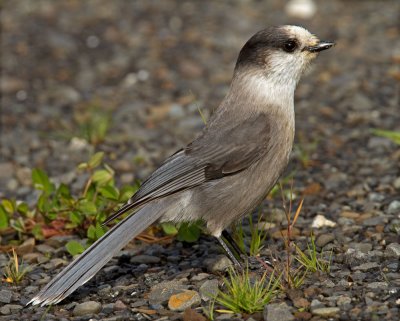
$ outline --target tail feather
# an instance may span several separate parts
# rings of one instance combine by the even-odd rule
[[[40,305],[56,304],[65,298],[79,287],[88,281],[112,258],[115,253],[119,251],[132,239],[157,220],[162,215],[163,211],[153,203],[148,205],[141,209],[136,213],[129,216],[116,225],[92,245],[75,260],[72,262],[41,290],[28,304],[32,303],[33,305],[42,304]]]

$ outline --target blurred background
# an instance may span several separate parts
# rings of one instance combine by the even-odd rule
[[[253,33],[269,25],[297,24],[305,27],[322,39],[337,41],[337,46],[319,57],[310,71],[301,82],[296,93],[297,142],[291,167],[296,169],[295,182],[302,190],[315,183],[325,191],[325,197],[339,200],[342,194],[345,204],[358,202],[346,196],[350,189],[358,197],[380,185],[391,184],[398,174],[399,155],[397,146],[389,140],[372,134],[371,129],[400,130],[399,98],[400,62],[399,23],[400,1],[376,1],[339,0],[323,1],[250,1],[111,1],[103,0],[83,1],[19,0],[1,2],[1,81],[0,196],[31,199],[31,169],[44,168],[55,181],[81,186],[75,167],[97,150],[105,151],[108,163],[116,170],[118,181],[127,184],[146,177],[160,161],[193,138],[204,125],[199,110],[207,118],[227,92],[236,58],[241,47]],[[384,207],[393,197],[386,195],[381,201]],[[364,184],[371,184],[365,191]]]

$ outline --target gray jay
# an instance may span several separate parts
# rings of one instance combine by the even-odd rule
[[[154,222],[188,222],[200,219],[204,221],[209,232],[225,246],[221,238],[222,231],[233,222],[248,214],[262,201],[286,168],[292,148],[295,128],[294,91],[302,73],[318,53],[333,46],[333,42],[323,42],[302,27],[294,26],[280,26],[263,29],[250,38],[241,50],[238,57],[229,91],[208,122],[202,133],[188,145],[171,156],[156,170],[152,173],[130,200],[108,219],[106,223],[128,211],[134,211],[110,230],[63,270],[28,303],[45,305],[58,303],[90,279],[119,251],[132,239]]]

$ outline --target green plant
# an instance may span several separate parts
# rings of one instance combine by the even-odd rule
[[[310,239],[311,239],[310,243],[307,243],[307,251],[303,252],[295,243],[296,252],[298,255],[296,259],[307,271],[314,272],[320,271],[321,272],[329,272],[330,268],[330,264],[332,255],[332,250],[330,253],[328,260],[324,259],[325,255],[323,252],[319,253],[317,251],[313,234],[312,233]]]
[[[378,129],[373,129],[372,132],[377,136],[384,137],[389,139],[395,143],[395,144],[400,145],[400,131],[394,131]]]
[[[207,308],[203,307],[202,308],[203,312],[210,321],[213,321],[214,319],[214,314],[215,298],[214,298],[212,299],[211,299]]]
[[[243,312],[250,313],[258,312],[263,310],[265,305],[271,301],[277,293],[280,281],[280,276],[275,278],[274,273],[268,277],[266,271],[260,278],[257,274],[254,277],[250,276],[248,267],[242,270],[243,271],[238,272],[231,268],[228,272],[228,278],[223,279],[225,288],[223,291],[219,291],[215,299],[217,303],[222,305],[230,311],[237,313]]]
[[[300,286],[303,282],[306,274],[306,272],[303,273],[301,269],[298,268],[294,269],[292,264],[293,260],[292,253],[293,245],[292,238],[292,231],[297,220],[301,212],[304,200],[302,199],[299,204],[292,219],[293,201],[292,193],[293,187],[293,182],[291,182],[290,194],[289,201],[289,207],[287,204],[286,197],[282,185],[280,187],[281,190],[282,204],[285,214],[287,222],[286,236],[282,234],[285,246],[286,252],[286,260],[284,268],[284,271],[286,283],[289,288],[296,288]]]
[[[37,239],[63,233],[67,230],[75,232],[88,238],[88,244],[92,243],[102,236],[106,230],[101,224],[107,216],[113,212],[121,204],[126,202],[136,191],[139,185],[125,186],[119,189],[115,186],[113,169],[103,162],[104,152],[98,152],[93,155],[88,162],[79,164],[78,169],[82,175],[86,175],[87,179],[78,195],[74,196],[67,185],[61,184],[57,187],[43,170],[37,169],[32,170],[32,179],[34,188],[41,192],[34,208],[30,210],[26,203],[7,199],[3,199],[0,205],[0,231],[6,229],[13,229],[18,235],[19,239],[22,239],[22,235],[31,234]],[[72,255],[81,253],[85,247],[72,241],[67,244],[67,249]]]
[[[202,232],[202,228],[203,222],[201,221],[197,221],[195,222],[191,222],[189,223],[185,222],[177,224],[174,224],[170,222],[162,223],[161,222],[161,226],[165,234],[173,236],[176,236],[178,240],[190,243],[196,242],[199,239]]]
[[[250,231],[250,235],[246,235],[246,234],[243,228],[243,219],[232,226],[232,234],[235,241],[244,254],[246,251],[246,242],[250,243],[249,244],[249,256],[256,256],[260,254],[260,252],[264,245],[263,244],[267,236],[267,231],[264,229],[260,229],[260,223],[263,221],[264,217],[261,206],[257,214],[257,223],[253,222],[253,216],[251,213],[247,218],[249,222]]]
[[[4,277],[4,281],[8,283],[16,284],[20,283],[26,274],[30,270],[30,266],[23,266],[23,261],[20,263],[17,255],[13,247],[12,252],[12,256],[9,256],[9,263],[4,269],[3,273]]]
[[[83,110],[79,110],[74,116],[75,120],[80,127],[80,136],[84,138],[91,144],[96,145],[103,142],[110,127],[111,123],[111,118],[110,113],[100,108],[100,107],[96,102]]]

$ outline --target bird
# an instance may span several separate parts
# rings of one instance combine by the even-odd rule
[[[111,258],[136,236],[155,222],[183,222],[204,221],[209,234],[214,236],[229,253],[229,249],[222,238],[225,229],[232,223],[249,214],[267,195],[287,167],[293,144],[295,129],[294,93],[301,76],[319,53],[334,46],[333,42],[320,40],[303,27],[290,25],[268,27],[254,34],[244,45],[240,51],[234,68],[232,80],[228,92],[201,132],[192,142],[169,157],[145,180],[138,191],[114,214],[107,219],[107,223],[125,213],[131,213],[113,227],[59,273],[27,303],[37,305],[57,304],[94,276]]]

